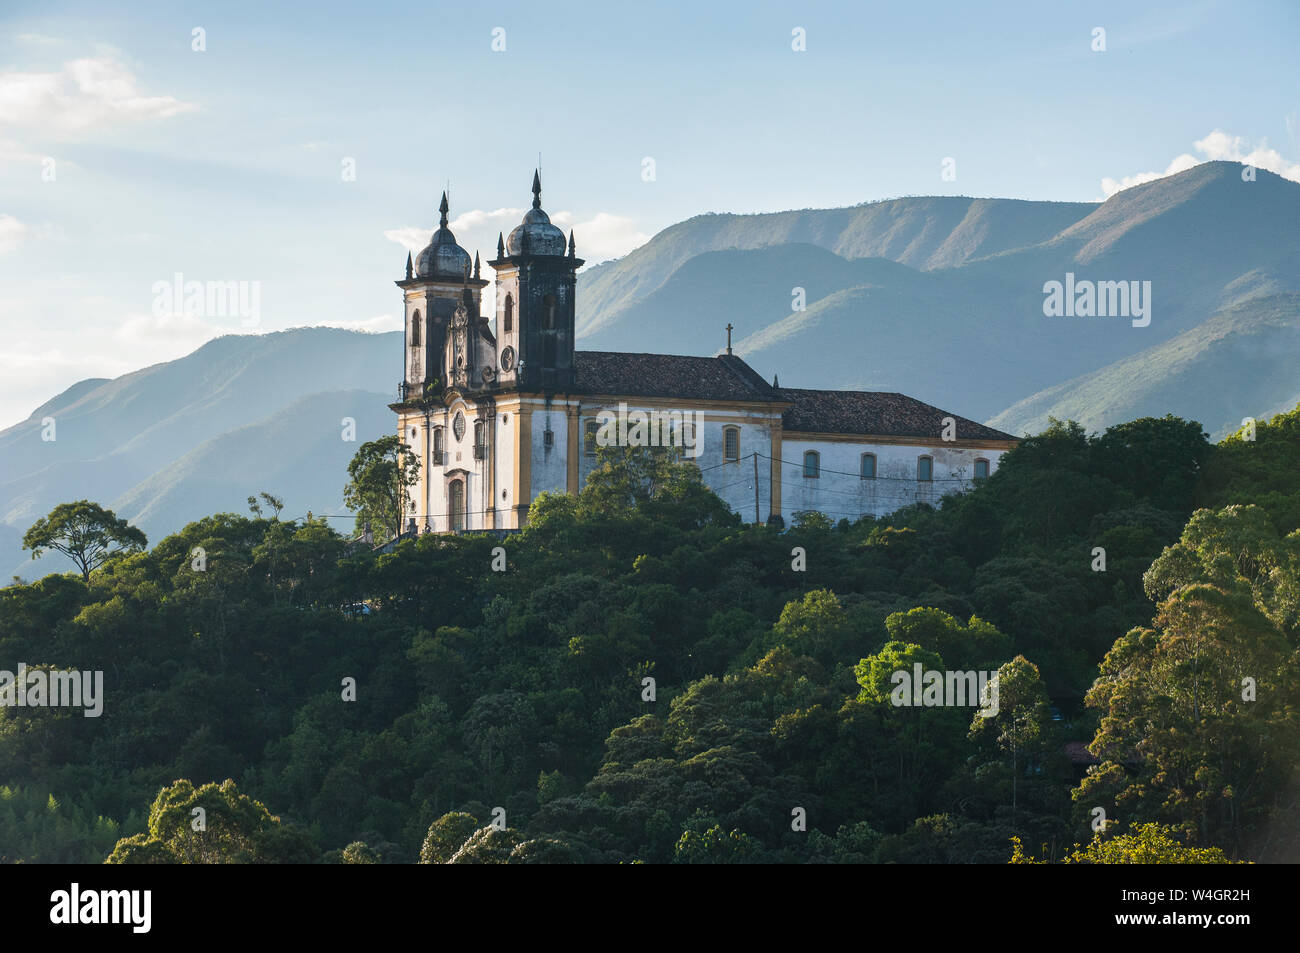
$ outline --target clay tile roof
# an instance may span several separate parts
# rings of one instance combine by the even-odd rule
[[[651,397],[727,401],[790,402],[783,419],[786,430],[814,433],[841,433],[883,436],[940,438],[945,416],[955,418],[957,440],[1016,440],[1013,436],[897,393],[773,388],[745,362],[732,354],[709,357],[622,352],[576,351],[574,357],[576,389],[579,393],[635,397]]]
[[[841,433],[883,436],[939,438],[942,434],[944,417],[954,417],[957,440],[1016,440],[1013,436],[940,409],[899,393],[796,389],[780,388],[780,397],[793,405],[784,412],[783,423],[785,430],[815,433]]]
[[[1083,742],[1074,741],[1070,742],[1065,745],[1065,752],[1070,761],[1075,764],[1085,765],[1090,764],[1100,764],[1099,759],[1091,753]]]
[[[574,357],[576,388],[581,393],[610,395],[732,401],[770,401],[778,399],[778,393],[743,361],[732,355],[709,357],[622,352],[576,351]]]

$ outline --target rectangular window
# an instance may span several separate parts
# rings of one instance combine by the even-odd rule
[[[588,456],[595,456],[597,447],[597,434],[599,425],[596,420],[590,420],[586,422],[584,430],[584,453]]]
[[[918,461],[918,480],[924,482],[932,481],[932,474],[933,462],[931,458],[927,457],[920,457]]]
[[[979,459],[975,461],[974,474],[975,479],[984,479],[988,477],[989,473],[989,461],[984,459]]]
[[[804,470],[803,474],[805,478],[819,478],[820,468],[819,454],[814,451],[809,451],[804,454]]]
[[[739,441],[740,433],[738,428],[732,427],[724,428],[724,460],[729,461],[737,461],[739,458]]]
[[[861,460],[861,479],[875,479],[876,475],[876,458],[874,454],[868,453],[862,455]]]

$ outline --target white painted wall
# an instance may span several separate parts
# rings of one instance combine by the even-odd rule
[[[972,488],[975,460],[988,459],[990,476],[995,471],[1003,451],[995,450],[885,444],[793,440],[786,438],[782,450],[782,510],[787,524],[799,510],[817,510],[836,520],[869,514],[883,516],[919,501],[935,505],[950,492],[963,492]],[[811,450],[820,453],[821,476],[807,479],[803,474],[804,453]],[[876,454],[876,479],[862,479],[860,475],[861,457],[866,451]],[[918,458],[924,455],[933,458],[933,481],[918,481]]]
[[[976,459],[988,459],[990,475],[996,470],[1004,450],[876,443],[865,437],[861,442],[794,439],[783,437],[781,512],[787,523],[801,510],[816,510],[835,520],[871,515],[883,516],[919,501],[937,506],[944,495],[971,489]],[[494,500],[486,499],[485,462],[473,459],[473,421],[477,408],[459,400],[451,409],[433,416],[431,423],[445,426],[446,467],[428,466],[423,490],[435,532],[449,529],[446,470],[461,468],[469,472],[466,482],[467,527],[480,530],[488,525],[484,508],[495,507],[498,527],[516,528],[515,507],[520,498],[514,480],[516,428],[530,427],[531,500],[541,493],[567,491],[568,421],[565,402],[557,401],[550,407],[497,412],[495,451],[496,481]],[[780,423],[775,415],[757,421],[735,412],[707,411],[699,430],[703,452],[691,460],[701,469],[704,482],[747,522],[755,520],[755,456],[757,452],[758,520],[770,519],[772,428]],[[586,454],[582,437],[587,421],[595,421],[604,404],[583,405],[579,417],[579,485],[584,487],[598,460]],[[737,426],[740,433],[739,461],[723,461],[724,427]],[[406,439],[428,459],[431,443],[420,420],[413,440],[407,423]],[[814,479],[803,476],[804,452],[811,450],[820,453],[820,475]],[[863,452],[876,454],[876,478],[862,480],[859,467]],[[933,459],[933,480],[919,482],[917,461],[923,454]],[[466,417],[465,435],[457,442],[451,422],[459,409]],[[628,405],[628,410],[654,411],[654,403]],[[552,447],[546,448],[545,435],[548,425],[554,435]]]
[[[551,408],[533,410],[531,421],[531,493],[530,502],[543,492],[567,492],[567,437],[568,424],[566,406],[558,401]],[[545,445],[545,432],[549,426],[553,434],[553,442],[549,451]]]
[[[496,467],[495,490],[496,525],[500,528],[517,528],[513,508],[517,501],[513,480],[515,455],[514,442],[520,423],[520,418],[517,412],[510,410],[504,412],[498,411],[496,418],[496,434],[495,463]],[[504,490],[507,496],[502,496]]]

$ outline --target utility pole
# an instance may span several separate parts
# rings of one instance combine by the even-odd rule
[[[758,470],[758,455],[756,451],[753,454],[754,478],[755,512],[755,522],[757,525],[760,521],[759,508],[759,493]]]

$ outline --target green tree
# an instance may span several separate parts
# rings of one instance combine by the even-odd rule
[[[1162,589],[1179,582],[1161,601],[1152,627],[1136,627],[1116,642],[1101,664],[1101,676],[1087,695],[1087,703],[1101,712],[1101,722],[1089,749],[1103,762],[1082,781],[1074,796],[1080,804],[1101,805],[1114,815],[1173,824],[1200,844],[1219,843],[1238,853],[1252,844],[1288,854],[1298,834],[1291,812],[1281,806],[1296,783],[1296,764],[1300,762],[1300,690],[1295,677],[1297,654],[1255,596],[1249,579],[1268,576],[1250,554],[1259,551],[1261,540],[1238,539],[1238,559],[1212,558],[1217,584],[1199,581],[1199,563],[1171,552],[1156,574]],[[1122,769],[1126,764],[1140,767],[1131,775]],[[1196,532],[1190,523],[1185,539]]]
[[[449,863],[454,855],[479,827],[479,821],[472,815],[465,812],[450,812],[443,815],[433,822],[429,828],[420,851],[420,864],[442,864]]]
[[[23,548],[32,550],[34,557],[40,557],[45,550],[52,549],[69,557],[77,564],[85,580],[89,581],[90,573],[115,555],[143,551],[148,543],[144,533],[99,504],[86,500],[76,502],[60,504],[30,527],[24,535],[22,542]]]
[[[344,503],[356,512],[357,530],[361,531],[367,522],[384,529],[393,537],[400,533],[410,498],[410,488],[419,481],[420,458],[397,436],[390,435],[362,444],[348,466],[349,480],[344,489]]]
[[[1049,713],[1048,697],[1040,679],[1038,668],[1021,655],[1001,666],[996,675],[996,714],[990,714],[994,709],[976,711],[971,723],[970,736],[975,739],[993,736],[998,747],[1009,756],[1011,764],[1012,794],[1012,823],[1016,818],[1020,777],[1026,763],[1041,769],[1044,758],[1053,747],[1054,738]],[[993,687],[989,686],[990,703],[993,699]]]
[[[708,489],[696,464],[682,457],[678,447],[597,447],[597,466],[589,475],[579,498],[578,515],[638,513],[672,526],[687,528],[709,525],[736,525],[740,520],[724,502]]]
[[[251,495],[246,498],[250,511],[260,519],[264,516],[263,504],[272,511],[272,519],[278,519],[279,514],[284,507],[284,499],[265,491],[261,491],[257,496]]]
[[[741,864],[756,862],[762,848],[754,838],[737,830],[726,832],[716,825],[702,832],[688,830],[683,832],[674,849],[673,864]]]
[[[345,864],[380,864],[379,854],[365,843],[361,841],[355,841],[345,847],[341,856],[341,862]]]
[[[1219,442],[1205,467],[1196,498],[1198,505],[1216,509],[1229,504],[1256,504],[1264,509],[1280,532],[1288,533],[1300,528],[1300,482],[1295,478],[1300,472],[1300,404],[1293,410],[1256,423],[1253,434],[1246,425]]]
[[[891,641],[918,645],[937,654],[956,669],[993,669],[1011,656],[1011,641],[993,626],[973,615],[965,625],[948,613],[934,608],[918,607],[905,612],[894,613],[886,618],[885,625]]]
[[[512,853],[523,841],[522,837],[514,828],[499,829],[490,825],[474,832],[446,863],[453,864],[509,864]]]
[[[1097,831],[1088,845],[1082,848],[1076,843],[1075,849],[1059,862],[1067,864],[1227,864],[1232,862],[1221,849],[1214,847],[1199,847],[1189,846],[1180,841],[1174,829],[1154,823],[1138,825],[1134,831],[1109,837],[1102,831]],[[1025,853],[1019,837],[1012,837],[1013,851],[1009,864],[1044,864],[1047,860],[1036,860]]]
[[[279,817],[270,814],[263,804],[240,793],[234,781],[228,779],[221,784],[209,783],[196,789],[189,780],[180,779],[160,791],[151,808],[147,832],[120,840],[106,861],[111,864],[168,863],[304,863],[315,859],[316,850],[309,836],[300,831],[283,827]]]

